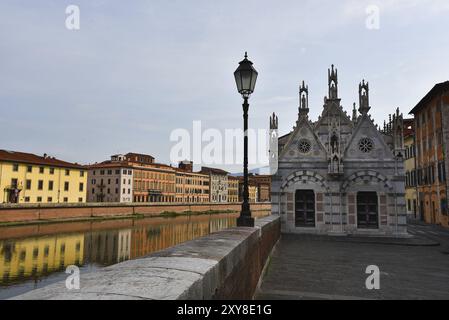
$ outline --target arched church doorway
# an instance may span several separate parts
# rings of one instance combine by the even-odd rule
[[[313,190],[297,190],[295,194],[295,223],[296,227],[315,227],[315,195]]]
[[[379,227],[378,199],[377,192],[357,192],[357,222],[358,228],[363,229],[378,229]]]

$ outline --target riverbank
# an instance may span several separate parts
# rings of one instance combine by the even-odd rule
[[[240,212],[241,203],[214,204],[216,203],[194,204],[119,204],[90,203],[88,204],[56,204],[34,205],[0,205],[0,227],[11,226],[71,222],[112,220],[117,219],[136,219],[150,217],[173,217],[185,215],[199,215]],[[271,203],[255,203],[251,205],[252,211],[271,211]]]

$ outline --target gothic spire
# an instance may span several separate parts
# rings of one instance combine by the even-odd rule
[[[303,117],[308,118],[309,107],[308,106],[308,95],[309,91],[308,90],[308,86],[306,86],[304,81],[302,81],[302,83],[299,88],[299,105],[298,122]]]
[[[278,118],[275,114],[274,111],[271,117],[270,115],[270,129],[273,130],[277,130],[278,128]]]
[[[363,81],[359,84],[359,111],[362,115],[366,115],[369,111],[370,110],[369,101],[369,84],[367,81],[365,84],[365,80],[361,80]]]
[[[356,103],[353,104],[353,108],[352,119],[353,123],[357,122],[357,118],[358,118],[357,112]]]
[[[329,99],[338,99],[338,70],[335,68],[334,70],[334,66],[332,63],[331,69],[328,69],[328,77],[329,95]]]

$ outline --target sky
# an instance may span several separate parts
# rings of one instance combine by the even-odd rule
[[[233,73],[246,50],[259,74],[256,89],[250,100],[249,126],[254,129],[267,129],[271,112],[278,114],[280,134],[289,133],[297,120],[299,83],[303,80],[309,85],[309,117],[315,121],[323,109],[323,98],[327,93],[327,70],[333,63],[339,71],[339,93],[344,108],[351,114],[353,102],[358,102],[358,84],[363,78],[370,82],[370,113],[379,125],[398,107],[406,115],[436,83],[449,80],[449,18],[449,2],[445,0],[388,0],[378,1],[344,0],[339,1],[309,0],[279,1],[257,0],[153,0],[149,1],[93,0],[1,0],[0,8],[0,148],[55,156],[63,160],[85,164],[103,161],[113,154],[132,152],[152,154],[158,162],[169,163],[171,147],[170,134],[176,129],[192,130],[193,121],[201,121],[202,129],[214,128],[221,131],[242,127],[242,100],[236,90]],[[80,8],[80,30],[66,29],[66,7],[75,4]],[[366,27],[373,17],[373,6],[379,10],[378,28]]]

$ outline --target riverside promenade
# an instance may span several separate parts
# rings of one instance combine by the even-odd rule
[[[449,299],[449,230],[436,226],[412,224],[408,226],[410,239],[341,237],[294,235],[283,235],[273,254],[259,289],[256,294],[256,299],[286,299],[290,300],[313,299],[339,300],[356,299]],[[372,264],[380,268],[380,290],[368,290],[365,284],[367,277],[366,268]]]

